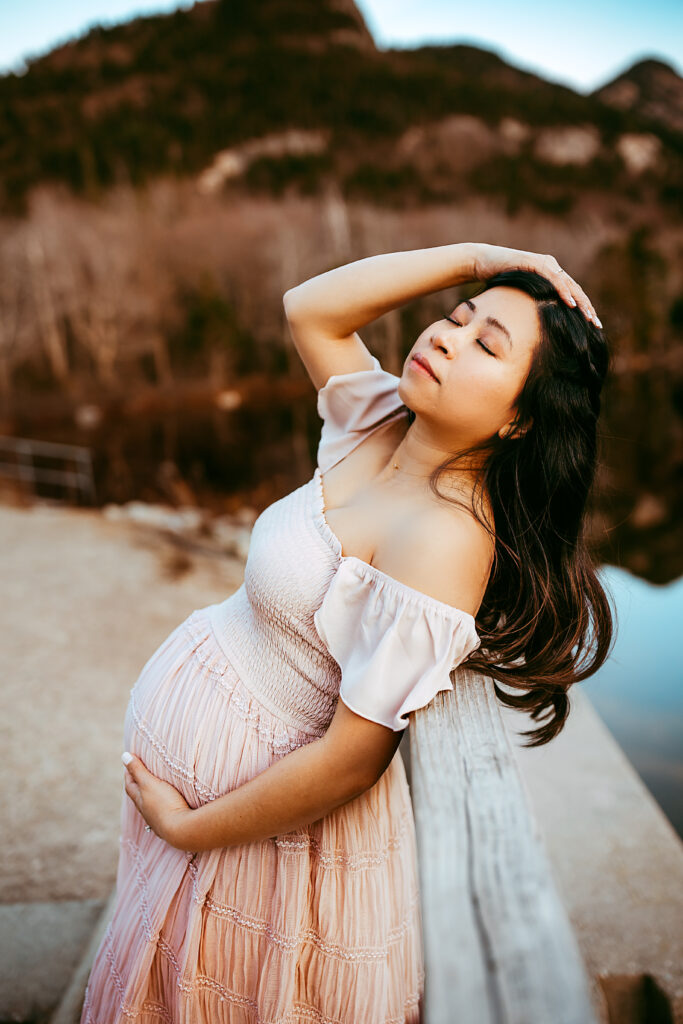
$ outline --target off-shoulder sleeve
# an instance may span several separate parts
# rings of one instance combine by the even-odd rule
[[[409,726],[408,713],[426,705],[439,690],[454,689],[449,674],[480,645],[473,616],[403,584],[367,563],[350,556],[342,559],[322,602],[314,615],[316,630],[341,669],[340,697],[351,710],[365,718],[398,731]]]
[[[317,411],[323,422],[317,455],[318,466],[323,473],[352,451],[385,416],[400,409],[403,404],[397,390],[400,378],[384,370],[376,357],[372,356],[374,368],[349,373],[331,375],[317,394]]]

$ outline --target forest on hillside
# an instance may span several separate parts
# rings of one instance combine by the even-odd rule
[[[622,193],[637,203],[649,198],[680,212],[680,182],[683,171],[683,136],[660,122],[656,128],[662,151],[656,167],[633,176],[615,148],[624,133],[650,133],[653,122],[635,110],[622,109],[512,67],[494,53],[466,45],[425,46],[414,50],[377,51],[355,5],[299,0],[206,0],[189,8],[96,30],[30,63],[26,73],[0,77],[0,208],[11,215],[26,212],[29,192],[37,184],[60,183],[92,199],[115,184],[139,185],[160,175],[182,177],[199,173],[219,151],[251,139],[291,130],[325,132],[329,141],[323,152],[265,156],[249,169],[248,182],[254,189],[278,194],[290,185],[308,194],[320,192],[332,176],[346,197],[397,205],[455,201],[473,193],[501,198],[512,215],[525,203],[559,215],[569,212],[581,192]],[[499,132],[506,119],[520,121],[529,129],[518,145],[490,146],[477,166],[456,174],[457,161],[444,156],[445,174],[401,152],[397,144],[410,126],[434,124],[457,115],[475,116],[490,133]],[[534,151],[538,129],[589,124],[599,143],[588,161],[550,162]]]

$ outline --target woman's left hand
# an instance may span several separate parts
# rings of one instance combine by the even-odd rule
[[[472,254],[474,280],[481,280],[507,270],[518,269],[534,271],[549,280],[563,300],[570,305],[579,307],[586,318],[592,321],[598,328],[603,327],[588,296],[572,277],[560,266],[556,258],[551,254],[542,254],[486,243],[469,243]]]
[[[126,752],[121,756],[126,769],[124,783],[126,792],[146,822],[157,836],[173,846],[181,849],[185,848],[182,842],[183,824],[187,824],[188,818],[192,810],[179,791],[170,784],[158,778],[150,772],[138,756]],[[127,764],[125,758],[130,758]]]

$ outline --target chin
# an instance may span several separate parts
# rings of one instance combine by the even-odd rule
[[[411,390],[409,385],[403,376],[402,376],[397,387],[398,396],[405,405],[412,410],[412,407],[409,396]]]
[[[412,372],[406,367],[397,387],[397,391],[400,398],[408,407],[412,408],[411,402],[411,398],[420,403],[420,396],[429,394],[428,388],[433,390],[433,386],[427,378],[423,378],[418,374]],[[433,393],[431,397],[433,400]]]

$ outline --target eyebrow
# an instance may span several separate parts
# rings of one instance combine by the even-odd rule
[[[485,323],[497,328],[506,336],[510,349],[512,349],[512,340],[508,329],[497,319],[491,316],[487,316],[484,321]],[[468,299],[462,300],[473,312],[476,312],[476,307],[472,301]]]

